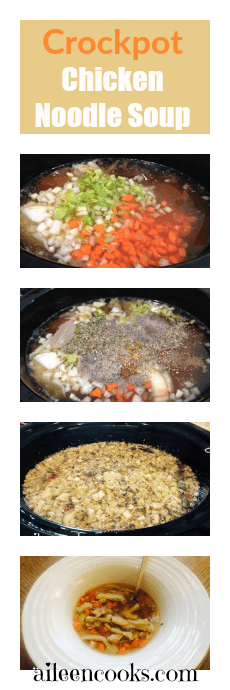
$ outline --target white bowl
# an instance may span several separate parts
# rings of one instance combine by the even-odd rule
[[[160,611],[162,625],[153,640],[144,648],[123,656],[103,654],[90,648],[82,641],[73,628],[73,609],[76,602],[87,590],[107,581],[125,581],[134,585],[141,561],[140,557],[65,557],[45,571],[34,584],[28,595],[23,609],[22,622],[23,636],[28,653],[39,669],[46,669],[46,662],[56,663],[59,670],[64,668],[69,670],[75,668],[107,669],[111,668],[117,671],[122,668],[129,668],[130,662],[142,669],[195,669],[201,662],[209,647],[209,598],[202,584],[191,571],[173,557],[150,557],[144,574],[142,587],[154,598]]]

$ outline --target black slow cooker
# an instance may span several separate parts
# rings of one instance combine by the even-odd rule
[[[186,311],[201,321],[209,328],[210,320],[210,306],[209,289],[137,289],[77,289],[73,288],[62,289],[31,289],[21,297],[21,330],[20,353],[21,383],[20,393],[22,402],[32,401],[39,402],[46,400],[45,396],[31,377],[27,369],[26,360],[28,342],[34,330],[38,328],[41,324],[56,313],[73,305],[102,298],[109,299],[116,297],[123,298],[159,300]],[[208,401],[210,393],[209,386],[195,401]]]
[[[209,494],[209,473],[210,469],[209,454],[210,435],[208,431],[189,423],[110,423],[55,422],[57,423],[29,423],[21,428],[21,454],[20,477],[21,505],[21,525],[22,533],[49,536],[136,536],[149,535],[156,536],[193,534],[196,529],[202,534],[202,526],[206,525],[203,533],[207,534],[207,524],[209,520],[210,505]],[[142,529],[119,531],[101,531],[82,529],[74,529],[47,520],[33,513],[26,505],[22,489],[23,484],[26,474],[39,462],[49,455],[68,447],[102,441],[114,441],[130,443],[142,443],[156,447],[175,455],[184,463],[189,465],[196,474],[200,484],[200,490],[196,506],[185,515],[167,523]]]
[[[210,159],[209,155],[196,154],[188,155],[136,155],[135,158],[129,155],[101,156],[100,154],[79,156],[79,155],[38,155],[21,154],[21,197],[24,204],[27,193],[27,187],[40,176],[57,168],[76,162],[82,162],[95,159],[109,163],[119,159],[120,161],[130,159],[130,162],[141,161],[142,165],[146,167],[168,173],[174,173],[186,183],[188,182],[203,196],[209,197],[210,177]],[[196,258],[176,265],[167,266],[166,268],[210,268],[209,220],[205,219],[203,227],[199,234],[200,236],[200,253]],[[71,268],[63,264],[62,265],[34,255],[21,247],[20,262],[21,267],[46,268]],[[209,206],[209,200],[205,203]]]

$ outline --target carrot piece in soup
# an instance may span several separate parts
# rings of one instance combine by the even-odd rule
[[[105,645],[104,643],[99,641],[98,643],[97,641],[97,647],[99,651],[104,652],[105,650]]]
[[[97,240],[97,242],[99,246],[103,246],[105,245],[105,241],[104,238],[100,235]]]
[[[102,397],[102,393],[100,389],[98,388],[97,388],[93,390],[90,395],[94,397]],[[96,602],[96,604],[93,604],[94,607],[102,605],[101,604]]]
[[[175,244],[177,237],[177,236],[176,232],[170,231],[169,234],[169,240],[174,244]]]
[[[71,228],[75,228],[79,225],[81,221],[78,219],[74,219],[69,221],[69,225]]]
[[[125,194],[122,198],[122,201],[129,202],[130,202],[134,199],[133,195],[129,194],[131,195],[128,194],[126,196]]]

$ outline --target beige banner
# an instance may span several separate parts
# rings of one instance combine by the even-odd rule
[[[21,133],[26,134],[94,134],[98,133],[113,134],[178,134],[209,133],[210,107],[210,58],[209,41],[210,21],[53,21],[21,21]]]

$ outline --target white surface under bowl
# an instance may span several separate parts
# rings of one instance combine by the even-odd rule
[[[76,602],[87,590],[106,582],[121,581],[135,584],[141,561],[140,557],[65,557],[45,571],[35,582],[28,595],[24,606],[22,618],[22,628],[25,645],[30,656],[39,669],[46,669],[46,662],[57,663],[57,669],[65,668],[69,670],[75,668],[107,669],[111,668],[117,671],[122,668],[129,668],[130,662],[136,667],[147,669],[195,669],[201,662],[209,647],[209,598],[202,584],[191,571],[173,557],[150,557],[144,574],[142,587],[154,598],[160,611],[162,624],[154,639],[144,648],[123,656],[104,654],[89,648],[80,638],[73,628],[73,609]]]

